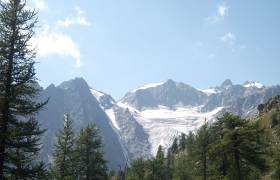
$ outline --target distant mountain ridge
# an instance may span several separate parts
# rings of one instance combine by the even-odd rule
[[[110,95],[89,86],[83,78],[77,78],[76,79],[64,82],[58,86],[51,85],[42,91],[42,98],[51,97],[50,102],[47,106],[44,111],[39,114],[39,118],[41,123],[44,128],[48,129],[44,139],[45,146],[43,153],[47,159],[51,159],[51,150],[55,141],[55,134],[58,129],[62,127],[63,113],[69,113],[74,121],[76,131],[90,122],[96,123],[102,133],[105,151],[105,156],[110,163],[110,168],[116,169],[133,159],[140,157],[148,158],[154,155],[158,146],[161,145],[165,148],[168,148],[175,138],[182,133],[187,133],[190,131],[195,131],[204,123],[205,117],[209,122],[214,121],[217,116],[227,111],[246,117],[253,116],[257,113],[257,106],[265,102],[270,98],[280,94],[280,86],[271,86],[267,87],[256,81],[248,81],[241,85],[234,85],[231,80],[227,79],[221,85],[202,90],[193,87],[184,83],[177,82],[170,79],[164,82],[145,85],[141,87],[128,92],[121,100],[117,101],[113,99]]]

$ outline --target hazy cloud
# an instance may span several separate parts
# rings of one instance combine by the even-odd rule
[[[220,37],[220,40],[223,42],[228,44],[229,45],[234,45],[236,41],[236,37],[235,34],[234,34],[230,32],[227,33]]]
[[[229,9],[229,6],[225,3],[221,3],[223,4],[219,4],[217,7],[216,13],[213,15],[206,18],[206,22],[209,24],[214,24],[219,22],[223,20],[228,13]]]
[[[80,7],[76,7],[75,10],[76,11],[75,15],[73,15],[69,16],[62,20],[58,20],[57,23],[58,26],[61,27],[66,27],[66,28],[73,25],[90,26],[91,26],[91,22],[89,21],[85,15],[85,13]]]
[[[33,46],[37,48],[37,56],[40,57],[45,57],[49,55],[53,55],[68,56],[72,57],[75,61],[75,65],[78,69],[81,66],[80,51],[79,49],[72,39],[67,35],[62,33],[50,32],[49,27],[50,26],[45,26],[43,30],[37,37],[33,38],[31,42]]]
[[[46,10],[47,8],[47,6],[44,0],[32,0],[35,7],[37,9],[43,11],[41,10]]]

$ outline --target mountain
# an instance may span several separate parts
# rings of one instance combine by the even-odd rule
[[[152,108],[161,105],[168,107],[171,107],[180,104],[184,106],[196,106],[201,104],[207,96],[202,92],[190,86],[183,83],[177,83],[172,80],[168,80],[167,82],[147,85],[134,90],[126,94],[124,98],[120,101],[130,105],[135,108],[140,110],[146,108]]]
[[[105,157],[109,162],[109,167],[113,169],[117,169],[119,165],[124,167],[125,160],[125,156],[123,153],[122,145],[118,136],[115,132],[111,127],[109,118],[100,106],[99,101],[92,94],[88,85],[83,78],[78,78],[65,82],[58,86],[51,85],[45,89],[42,93],[42,99],[50,98],[49,102],[42,112],[40,112],[39,117],[40,122],[43,128],[48,129],[43,139],[44,142],[43,155],[46,159],[50,160],[51,158],[53,146],[55,142],[55,135],[63,126],[63,113],[69,113],[74,122],[74,128],[77,133],[80,128],[92,122],[96,124],[100,130],[103,140],[105,153]]]
[[[88,86],[84,79],[77,78],[76,79],[65,82],[58,86],[51,85],[42,92],[42,98],[51,97],[50,102],[43,112],[38,115],[41,120],[41,124],[48,130],[44,139],[45,146],[43,154],[48,155],[47,159],[51,159],[51,149],[55,141],[54,137],[58,129],[62,127],[63,113],[70,113],[75,123],[75,129],[77,130],[90,122],[94,122],[100,128],[105,146],[105,156],[110,163],[111,168],[116,169],[119,165],[123,166],[126,162],[141,157],[147,158],[154,156],[160,144],[166,149],[170,146],[174,139],[182,133],[187,133],[190,131],[196,131],[206,121],[212,122],[221,114],[227,111],[237,114],[244,117],[250,117],[257,114],[257,106],[262,103],[266,102],[269,98],[280,94],[280,86],[271,86],[267,87],[256,81],[248,81],[241,85],[233,84],[231,80],[227,79],[221,85],[204,89],[197,89],[189,85],[171,80],[159,83],[149,84],[143,86],[129,92],[119,101],[114,100],[111,96]]]

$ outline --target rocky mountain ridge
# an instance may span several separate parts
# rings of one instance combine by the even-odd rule
[[[158,146],[161,145],[165,148],[168,148],[176,137],[183,133],[187,133],[190,131],[195,131],[206,121],[214,121],[216,117],[226,111],[232,112],[245,117],[252,116],[257,113],[257,106],[272,97],[280,94],[280,86],[273,86],[267,87],[257,82],[251,81],[246,82],[242,85],[235,85],[229,80],[224,81],[221,85],[202,90],[194,88],[189,85],[171,80],[160,83],[150,84],[141,87],[129,92],[119,101],[114,100],[111,96],[94,88],[89,86],[83,78],[77,78],[73,80],[67,81],[56,87],[52,85],[42,91],[42,98],[50,97],[50,102],[47,106],[44,111],[39,114],[39,118],[44,128],[48,129],[44,141],[45,147],[43,152],[49,160],[51,157],[51,148],[55,141],[55,134],[62,125],[63,117],[63,113],[70,113],[74,121],[75,127],[77,130],[90,122],[94,122],[101,129],[105,150],[105,156],[110,163],[110,168],[115,169],[119,166],[123,166],[127,161],[140,157],[148,158],[154,155]]]

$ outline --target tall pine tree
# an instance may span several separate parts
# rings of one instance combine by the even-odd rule
[[[37,120],[35,119],[35,115],[47,102],[38,103],[34,100],[39,93],[39,89],[37,85],[35,74],[34,63],[35,51],[30,48],[30,40],[34,34],[34,27],[37,20],[35,11],[27,10],[25,1],[21,0],[10,0],[7,2],[0,1],[0,103],[0,179],[41,179],[44,174],[43,164],[38,159],[38,154],[41,146],[40,141],[40,137],[43,132],[39,127]]]
[[[75,140],[73,128],[73,121],[71,120],[69,115],[67,114],[65,117],[63,130],[59,131],[57,135],[57,144],[55,145],[54,158],[54,162],[51,168],[51,175],[53,179],[64,180],[70,180],[75,179],[75,171],[76,163],[74,153],[74,144]]]
[[[102,148],[102,142],[101,138],[99,134],[99,131],[95,125],[91,124],[81,130],[79,136],[77,137],[76,144],[75,152],[76,156],[75,161],[76,174],[76,178],[82,180],[103,180],[108,178],[107,176],[107,172],[106,161],[104,160]]]
[[[224,156],[227,160],[230,166],[228,168],[227,173],[227,177],[240,180],[244,179],[248,179],[251,174],[255,174],[257,170],[261,171],[266,169],[266,163],[263,156],[264,154],[264,149],[262,145],[261,137],[262,133],[255,125],[246,120],[234,115],[229,113],[225,113],[223,117],[219,118],[217,122],[215,123],[213,128],[219,129],[220,138],[219,138],[213,143],[212,148],[215,156],[219,158],[219,154]],[[222,164],[225,161],[221,161]]]
[[[208,126],[206,122],[198,131],[196,137],[196,148],[195,153],[196,157],[196,164],[198,171],[198,176],[201,176],[203,180],[206,180],[208,175],[208,169],[209,149],[210,139],[209,141]]]
[[[143,158],[139,158],[132,162],[131,166],[128,171],[128,173],[126,177],[127,180],[143,180],[145,175],[145,160]]]

